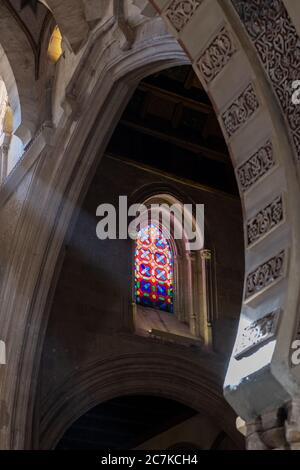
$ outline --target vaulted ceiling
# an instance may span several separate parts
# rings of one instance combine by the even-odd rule
[[[37,0],[4,0],[8,7],[14,14],[15,18],[19,23],[21,28],[31,35],[34,42],[38,45],[41,39],[41,35],[45,20],[50,15],[50,11],[46,7],[44,4]]]
[[[2,0],[10,15],[23,33],[25,34],[29,45],[32,51],[35,64],[35,78],[38,78],[39,65],[41,44],[43,39],[43,36],[49,21],[51,20],[52,15],[48,8],[41,2],[37,0]]]
[[[150,396],[141,396],[140,395],[119,397],[101,404],[89,411],[75,422],[64,435],[57,446],[56,450],[70,450],[75,449],[80,450],[119,449],[132,449],[154,436],[159,434],[195,415],[195,411],[177,402],[158,397]]]
[[[83,0],[0,0],[13,14],[26,34],[35,45],[39,49],[43,35],[43,31],[45,31],[47,22],[50,18],[54,18],[56,23],[59,27],[62,34],[68,41],[74,52],[77,52],[82,45],[87,40],[91,25],[87,22]]]

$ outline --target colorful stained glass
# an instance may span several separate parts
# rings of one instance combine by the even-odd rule
[[[150,225],[140,230],[138,234],[136,242],[135,261],[135,295],[137,304],[162,310],[173,313],[173,255],[169,243],[158,228],[154,225]]]

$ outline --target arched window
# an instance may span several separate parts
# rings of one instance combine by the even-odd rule
[[[144,209],[142,220],[138,228],[134,244],[133,305],[134,324],[137,332],[174,341],[199,341],[210,346],[212,339],[211,326],[212,310],[210,296],[212,283],[210,254],[203,248],[192,252],[188,243],[188,238],[182,218],[175,209],[179,207],[183,212],[183,204],[177,199],[169,194],[156,194],[146,199],[143,204]],[[174,228],[180,225],[182,229],[182,238],[174,237]],[[200,230],[192,215],[193,229]],[[151,207],[159,207],[158,211],[152,212]],[[170,218],[164,218],[168,212]]]
[[[135,257],[135,295],[137,304],[162,310],[173,314],[174,258],[170,244],[161,231],[155,225],[151,224],[141,229],[137,235]]]

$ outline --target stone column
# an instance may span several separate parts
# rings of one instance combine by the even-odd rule
[[[177,253],[174,253],[174,283],[173,287],[174,291],[174,301],[176,308],[176,315],[179,321],[186,322],[186,312],[184,295],[185,287],[183,280],[185,276],[185,266],[183,262],[183,256]]]
[[[300,450],[300,398],[298,398],[293,400],[289,403],[288,408],[287,419],[285,422],[285,436],[290,450]]]
[[[187,263],[187,267],[186,278],[187,281],[185,285],[186,287],[186,311],[190,326],[190,330],[193,335],[196,335],[196,317],[194,309],[193,294],[193,269],[194,257],[195,259],[194,253],[188,252],[186,254]]]
[[[0,340],[0,365],[5,365],[6,363],[6,350],[4,341]]]
[[[191,265],[191,270],[193,282],[192,290],[193,300],[193,318],[195,330],[195,336],[199,337],[203,337],[202,333],[201,316],[201,305],[203,301],[202,296],[202,269],[201,256],[198,251],[192,252]]]
[[[206,345],[212,345],[212,321],[213,307],[211,299],[212,291],[212,254],[211,250],[207,249],[203,249],[200,253],[202,261],[202,293],[203,301],[202,305],[203,325],[203,330],[204,340]]]
[[[1,184],[6,177],[7,177],[8,169],[8,157],[10,144],[11,140],[11,136],[7,134],[5,134],[3,142],[1,146],[0,147],[0,182]]]

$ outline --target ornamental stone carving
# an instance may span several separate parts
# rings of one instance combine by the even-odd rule
[[[300,106],[292,104],[292,81],[299,79],[300,45],[300,39],[294,26],[290,19],[282,0],[231,0],[234,6],[244,24],[249,36],[255,47],[267,75],[273,86],[274,91],[287,121],[288,125],[297,154],[299,161],[300,157]]]
[[[252,218],[247,222],[247,243],[249,247],[254,243],[259,240],[280,224],[284,220],[284,216],[283,199],[281,195],[276,197],[273,201],[260,211]]]
[[[268,314],[261,318],[253,322],[242,331],[239,336],[237,345],[235,350],[234,357],[238,360],[247,355],[248,355],[258,349],[258,347],[266,343],[275,336],[277,329],[279,318],[280,311],[281,310],[277,309]]]
[[[226,111],[222,114],[222,118],[228,137],[230,137],[238,131],[249,119],[259,107],[259,103],[254,89],[251,82],[240,95],[233,102]]]
[[[264,145],[259,148],[248,160],[237,168],[236,172],[239,185],[242,192],[244,192],[251,188],[254,184],[267,174],[275,165],[275,161],[272,144],[269,140]]]
[[[195,12],[204,0],[173,0],[169,6],[166,11],[166,16],[176,30],[177,32],[181,32],[185,26],[191,19]]]
[[[198,61],[197,65],[206,83],[210,83],[221,71],[225,66],[236,51],[236,47],[230,34],[225,27],[223,27],[202,55]]]
[[[277,255],[273,257],[261,265],[256,268],[256,270],[248,274],[246,281],[245,300],[246,301],[257,294],[269,287],[273,284],[279,280],[284,277],[285,259],[286,254],[284,250]]]

